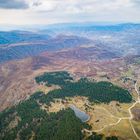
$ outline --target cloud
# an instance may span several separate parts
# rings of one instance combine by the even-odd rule
[[[45,24],[65,22],[86,22],[90,21],[97,22],[95,21],[103,22],[101,21],[118,22],[140,22],[140,9],[139,11],[140,4],[140,0],[0,0],[0,7],[4,9],[0,9],[0,24],[10,23],[13,24]],[[9,9],[15,9],[13,10],[7,10]],[[17,9],[20,9],[17,13]]]
[[[38,6],[42,5],[42,3],[37,1],[38,2],[33,2],[32,6],[34,6],[38,7]]]
[[[85,0],[87,1],[81,0],[49,0],[40,0],[38,1],[42,3],[34,9],[37,11],[51,11],[64,13],[72,13],[76,14],[81,13],[94,13],[101,12],[112,11],[125,8],[131,7],[133,3],[130,1],[138,1],[136,0]]]
[[[24,0],[0,0],[0,8],[3,9],[25,9],[29,8],[28,2],[27,4]]]

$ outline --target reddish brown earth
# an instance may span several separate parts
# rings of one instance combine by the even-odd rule
[[[22,100],[26,99],[29,95],[33,94],[38,88],[38,86],[35,81],[34,78],[38,75],[44,72],[49,71],[59,71],[64,70],[68,71],[74,75],[76,77],[86,76],[89,77],[97,79],[102,76],[107,75],[110,80],[120,78],[120,76],[123,72],[128,71],[128,66],[125,62],[124,59],[116,58],[107,60],[107,59],[102,60],[98,57],[105,52],[101,51],[100,53],[95,48],[91,50],[92,49],[76,48],[78,49],[69,50],[65,50],[58,52],[50,53],[46,52],[36,57],[28,58],[20,60],[8,62],[0,65],[0,111],[17,103]]]

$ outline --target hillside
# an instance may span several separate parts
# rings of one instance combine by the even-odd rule
[[[0,139],[5,140],[79,140],[139,140],[140,138],[140,83],[140,35],[139,37],[140,29],[139,24],[98,25],[91,23],[75,24],[59,24],[40,27],[33,31],[16,31],[18,30],[0,32]]]
[[[99,26],[92,24],[87,24],[83,25],[77,24],[67,24],[62,24],[58,25],[54,25],[46,27],[43,28],[43,30],[39,30],[39,28],[36,32],[22,31],[14,31],[0,32],[0,63],[6,61],[24,58],[32,56],[36,56],[45,51],[59,51],[63,49],[67,49],[90,45],[91,48],[96,49],[95,51],[100,52],[103,54],[99,55],[99,58],[105,57],[110,58],[115,57],[120,57],[130,55],[138,55],[140,51],[139,40],[140,40],[139,36],[140,32],[140,25],[138,24],[126,24]],[[90,51],[94,52],[94,50]]]
[[[81,46],[82,45],[88,44],[93,41],[83,37],[73,36],[61,35],[54,37],[48,37],[48,35],[44,34],[33,34],[29,32],[27,35],[25,31],[25,33],[17,34],[18,33],[13,31],[11,35],[11,32],[1,32],[0,35],[0,44],[0,63],[7,61],[12,60],[22,59],[28,57],[36,56],[45,51],[58,51],[63,49],[67,49]],[[7,39],[2,39],[5,37]],[[7,41],[7,42],[4,41],[8,40]],[[13,35],[14,34],[16,35]]]
[[[93,138],[98,138],[96,139],[102,140],[103,138],[107,140],[117,140],[117,137],[113,136],[104,138],[106,137],[102,134],[99,134],[93,133],[93,135],[89,137],[87,137],[83,132],[82,134],[82,130],[87,129],[91,129],[91,128],[88,124],[81,122],[81,120],[76,117],[74,113],[70,108],[62,110],[57,113],[51,113],[44,109],[42,107],[49,104],[53,101],[52,99],[66,96],[68,97],[67,93],[69,93],[69,91],[68,90],[66,94],[62,95],[60,90],[60,96],[56,96],[59,94],[50,92],[46,95],[41,92],[37,92],[34,94],[28,99],[22,102],[21,102],[17,105],[0,113],[0,138],[3,140],[12,140],[18,138],[21,140],[29,139],[31,138],[35,140],[46,140],[44,139],[53,140],[78,140],[85,139],[89,140]],[[73,92],[74,93],[70,95],[73,96],[77,95],[78,91],[80,92],[83,85],[84,84],[89,87],[90,90],[93,91],[92,87],[96,87],[96,83],[95,85],[90,85],[93,84],[85,79],[79,81],[84,82],[82,86],[78,83],[73,83],[77,87],[81,87],[76,90],[75,88],[70,86],[67,79],[72,80],[71,76],[66,72],[57,72],[55,73],[48,73],[46,77],[41,77],[38,82],[44,82],[44,79],[48,81],[48,84],[54,84],[57,78],[57,85],[58,83],[61,85],[62,91],[63,89],[65,87],[67,91],[69,86],[73,89]],[[104,83],[100,84],[99,83],[100,89],[105,86],[108,91],[109,87],[105,85],[110,83]],[[118,89],[117,94],[120,92],[118,88],[114,87]],[[89,96],[87,95],[83,95],[78,94],[81,96]],[[125,91],[123,91],[121,97],[122,95],[123,97],[123,92],[125,93]],[[60,83],[59,80],[64,82]],[[126,98],[122,101],[125,102]],[[75,92],[77,94],[73,95]],[[111,95],[110,98],[112,97]]]
[[[49,98],[45,101],[43,98],[43,102],[48,103],[48,99],[51,100],[52,100],[55,98],[61,98],[79,96],[84,96],[88,97],[89,100],[93,102],[101,102],[108,103],[112,101],[117,101],[123,103],[129,103],[132,101],[132,97],[128,91],[116,86],[111,83],[107,82],[92,82],[85,78],[80,79],[76,82],[70,80],[74,79],[66,72],[54,72],[50,73],[45,73],[44,75],[37,77],[36,78],[37,83],[42,83],[42,82],[50,86],[53,84],[59,85],[62,88],[60,89],[54,90],[48,93],[47,96]]]

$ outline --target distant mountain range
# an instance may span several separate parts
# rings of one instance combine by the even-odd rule
[[[36,34],[24,32],[19,32],[15,31],[17,32],[3,32],[3,35],[1,31],[1,33],[3,36],[3,38],[0,38],[0,62],[4,62],[10,60],[19,59],[27,57],[35,56],[45,51],[57,51],[66,48],[77,47],[81,45],[85,45],[90,43],[91,42],[90,40],[83,37],[61,35],[54,37],[51,38],[49,35]]]
[[[35,33],[27,31],[9,31],[9,32],[7,31],[3,32],[5,31],[1,31],[0,34],[0,44],[9,44],[21,42],[31,42],[39,40],[41,41],[42,40],[46,40],[50,38],[50,37],[49,35],[45,35],[45,37],[43,34]]]
[[[137,56],[140,52],[140,24],[133,24],[127,23],[129,24],[107,25],[95,25],[91,23],[75,24],[77,23],[71,23],[69,24],[56,24],[47,26],[37,27],[35,31],[21,31],[17,30],[11,31],[1,31],[0,34],[0,62],[4,62],[10,60],[16,59],[20,59],[26,57],[38,55],[43,52],[46,51],[58,51],[64,49],[68,49],[77,47],[86,46],[90,47],[94,46],[98,47],[103,50],[106,50],[106,52],[111,52],[111,54],[116,54],[113,56],[124,56],[132,54]],[[108,59],[109,57],[110,53],[109,55],[108,53]]]

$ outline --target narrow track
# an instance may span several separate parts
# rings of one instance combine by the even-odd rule
[[[133,105],[129,107],[128,110],[128,111],[130,115],[130,117],[116,117],[110,113],[110,112],[104,108],[102,109],[105,109],[107,111],[108,111],[108,112],[111,116],[112,117],[116,118],[119,120],[115,123],[112,123],[104,126],[103,128],[96,130],[95,129],[94,131],[85,129],[82,131],[88,132],[91,136],[92,134],[92,132],[100,132],[104,130],[106,128],[110,126],[114,126],[119,124],[121,121],[121,120],[125,120],[125,119],[129,120],[129,122],[133,131],[134,134],[138,140],[140,140],[140,136],[138,136],[137,132],[136,132],[134,127],[133,126],[132,122],[130,121],[133,119],[133,115],[131,111],[131,109],[135,107],[136,104],[140,103],[140,94],[137,88],[137,81],[135,84],[135,90],[138,95],[138,97],[136,101],[132,104]],[[86,104],[90,107],[93,107],[88,104],[88,103]]]

